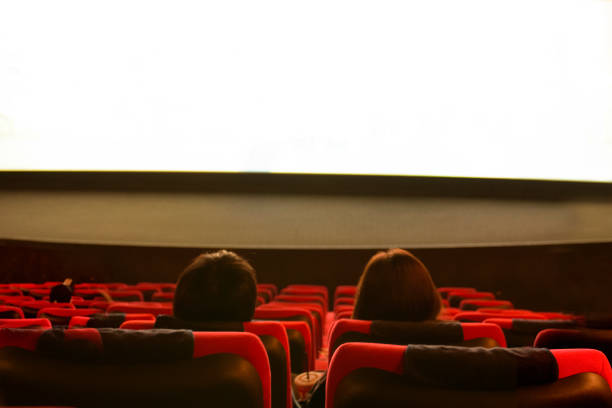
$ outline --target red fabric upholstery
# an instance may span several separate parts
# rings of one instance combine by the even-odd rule
[[[251,333],[229,332],[193,332],[194,338],[194,345],[193,358],[197,358],[212,354],[225,353],[230,353],[239,355],[251,362],[257,371],[262,382],[264,404],[264,408],[271,408],[271,378],[269,361],[264,347],[261,341],[256,335]]]
[[[339,306],[346,305],[353,306],[355,302],[355,298],[351,297],[338,297],[334,302],[334,311],[336,311],[338,307]]]
[[[299,332],[302,336],[304,340],[304,344],[307,355],[308,365],[310,370],[314,369],[315,359],[315,355],[312,354],[313,348],[312,334],[309,326],[306,322],[300,321],[279,321],[287,330],[295,330]]]
[[[276,306],[269,307],[270,303],[256,308],[254,315],[254,319],[269,320],[290,320],[298,316],[302,317],[308,321],[309,329],[315,331],[317,326],[314,318],[308,309],[292,306],[291,307],[285,306],[280,307]],[[317,353],[316,346],[316,341],[313,341],[311,353],[315,357]],[[316,331],[312,338],[316,337]]]
[[[153,294],[151,298],[152,301],[173,301],[174,297],[174,292],[166,292],[158,291]]]
[[[110,290],[107,292],[113,300],[121,301],[125,299],[125,301],[138,301],[142,302],[144,299],[143,293],[139,290],[126,290],[122,289],[120,290]]]
[[[341,319],[334,322],[330,329],[328,349],[328,357],[330,362],[334,352],[333,346],[337,343],[339,337],[343,334],[350,331],[352,332],[356,332],[365,334],[369,334],[371,329],[372,321],[359,320],[353,319]]]
[[[275,284],[263,283],[258,283],[257,286],[257,288],[263,288],[272,290],[273,294],[274,295],[278,294],[278,289],[276,285]]]
[[[142,330],[153,329],[155,326],[155,321],[147,320],[129,320],[124,322],[120,325],[120,329],[138,330]]]
[[[486,323],[461,323],[461,327],[463,331],[464,340],[470,340],[478,338],[490,338],[495,340],[500,347],[507,347],[506,339],[503,332],[499,326],[494,324],[490,324]]]
[[[38,318],[32,319],[0,319],[0,328],[28,328],[45,329],[49,329],[52,327],[51,323],[48,319]]]
[[[498,326],[503,329],[512,329],[512,319],[510,318],[488,318],[484,320],[484,323],[488,323],[497,325]]]
[[[356,295],[357,287],[354,285],[340,285],[335,288],[334,295],[334,299],[336,299],[340,297],[353,297]]]
[[[399,374],[403,372],[403,358],[406,346],[398,345],[391,345],[367,343],[346,343],[338,347],[331,360],[328,371],[326,389],[326,408],[333,407],[335,392],[339,382],[348,374],[357,368],[366,367],[376,368]]]
[[[35,299],[31,296],[16,296],[0,295],[0,304],[19,306],[24,302],[29,301],[34,301]]]
[[[259,336],[271,336],[277,338],[282,345],[285,351],[286,363],[287,361],[286,370],[287,388],[286,392],[287,398],[287,408],[291,408],[292,404],[291,393],[291,370],[290,361],[291,363],[289,348],[289,341],[285,327],[280,322],[270,321],[258,321],[254,322],[244,322],[244,330]]]
[[[140,313],[127,313],[123,315],[124,319],[124,323],[127,321],[134,321],[132,320],[141,321],[148,321],[155,322],[155,318],[152,314]],[[73,316],[70,320],[68,328],[83,328],[87,327],[88,323],[91,318],[90,316]],[[96,315],[92,317],[97,317]]]
[[[46,307],[63,308],[73,309],[76,307],[71,303],[52,303],[48,301],[44,300],[36,300],[32,301],[28,301],[21,303],[20,308],[28,308],[36,310],[39,310]]]
[[[136,313],[148,313],[152,314],[156,316],[162,314],[172,315],[173,313],[171,305],[166,305],[159,302],[113,302],[108,306],[107,311],[109,313],[113,312]]]
[[[591,372],[601,375],[608,383],[612,391],[612,371],[610,364],[605,356],[601,351],[592,349],[552,349],[551,351],[557,361],[559,369],[559,378],[564,378],[578,373]]]
[[[19,308],[20,307],[3,305],[4,306],[0,306],[0,313],[1,313],[8,317],[13,317],[13,315],[18,316],[17,318],[23,319],[24,315],[23,310]]]
[[[329,303],[329,299],[327,287],[322,285],[297,284],[291,284],[284,288],[281,293],[285,292],[288,293],[307,294],[318,293],[324,296],[327,305]]]
[[[322,308],[318,305],[298,303],[283,303],[271,302],[260,306],[255,309],[254,319],[270,319],[263,316],[259,310],[293,310],[290,314],[291,316],[295,316],[299,314],[303,315],[305,311],[310,318],[315,348],[320,347],[322,342],[322,320],[320,321],[314,317],[312,311],[322,312]],[[279,319],[279,317],[271,317],[274,319]]]
[[[463,299],[459,305],[459,309],[465,310],[471,306],[475,308],[470,310],[474,310],[483,307],[496,308],[511,309],[514,307],[511,301],[503,300],[495,300],[473,299]]]
[[[22,296],[23,294],[21,290],[17,289],[4,288],[0,288],[0,295],[9,296]]]
[[[474,288],[468,287],[439,287],[437,289],[443,299],[447,299],[450,292],[460,292],[465,293],[470,292],[474,292],[478,291]]]
[[[107,310],[107,309],[111,302],[104,300],[87,300],[77,299],[73,296],[71,302],[75,307],[80,308],[94,308],[103,310]]]
[[[102,313],[103,311],[99,309],[94,309],[90,308],[86,309],[75,309],[65,308],[47,307],[39,310],[37,317],[41,318],[47,316],[69,317],[78,316],[90,316],[94,314]]]

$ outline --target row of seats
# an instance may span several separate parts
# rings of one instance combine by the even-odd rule
[[[0,390],[7,404],[66,404],[80,406],[191,406],[200,405],[223,406],[272,407],[274,398],[274,368],[262,337],[271,333],[264,328],[260,337],[251,332],[229,332],[174,330],[139,331],[116,329],[77,329],[29,330],[0,328]],[[612,369],[600,351],[582,349],[564,350],[487,348],[472,348],[448,346],[397,345],[349,342],[338,347],[330,363],[326,392],[326,406],[330,408],[377,406],[383,407],[408,406],[495,406],[602,407],[611,406]]]
[[[514,309],[510,301],[496,300],[485,293],[485,298],[479,298],[481,293],[471,288],[440,288],[445,300],[467,294],[466,298],[460,300],[458,308],[446,307],[446,321],[425,324],[421,323],[375,322],[350,320],[356,289],[353,285],[337,287],[334,296],[334,314],[327,315],[328,303],[327,288],[314,285],[290,285],[279,292],[274,285],[258,285],[258,306],[255,312],[255,319],[270,320],[285,320],[275,330],[278,336],[271,336],[280,347],[272,348],[264,341],[264,336],[270,336],[270,329],[262,335],[262,325],[273,322],[255,322],[236,325],[235,323],[195,326],[169,319],[163,314],[171,314],[171,304],[166,303],[164,307],[170,307],[170,313],[146,313],[130,313],[154,306],[151,302],[131,301],[111,304],[125,306],[127,313],[108,312],[110,306],[92,313],[81,313],[77,306],[60,308],[47,313],[48,326],[41,323],[40,328],[48,328],[52,323],[56,327],[85,328],[107,327],[136,330],[151,329],[189,329],[199,332],[247,332],[257,335],[264,345],[271,370],[271,402],[274,407],[291,406],[290,374],[312,369],[317,356],[329,346],[329,367],[331,376],[333,366],[343,365],[342,360],[335,362],[335,357],[344,345],[359,343],[384,345],[433,344],[491,348],[510,346],[509,335],[523,323],[529,321],[531,331],[535,330],[534,322],[538,323],[539,330],[532,333],[534,337],[551,322],[562,321],[567,324],[566,329],[578,324],[575,316],[553,313],[541,314],[537,319],[530,319],[535,312]],[[472,320],[464,317],[466,313],[477,313],[479,318]],[[605,379],[603,368],[595,374]],[[471,304],[480,306],[474,310],[465,306]],[[511,316],[529,317],[529,319],[518,319]],[[22,319],[11,319],[16,323]]]

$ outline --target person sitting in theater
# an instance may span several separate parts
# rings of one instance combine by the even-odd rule
[[[370,258],[358,282],[352,318],[362,320],[413,321],[420,321],[435,320],[441,309],[441,300],[429,272],[423,263],[411,253],[402,249],[397,248],[378,252]],[[304,405],[310,408],[323,408],[325,404],[325,386],[326,378],[325,376],[314,386],[310,400]]]
[[[235,253],[227,250],[222,250],[215,252],[201,254],[192,261],[181,274],[178,279],[174,300],[174,317],[186,321],[198,322],[215,321],[250,321],[254,314],[257,293],[255,270],[247,261]]]
[[[441,300],[429,272],[423,263],[411,253],[402,249],[396,248],[376,253],[368,262],[358,282],[353,313],[353,319],[370,320],[417,321],[435,320],[441,310]]]

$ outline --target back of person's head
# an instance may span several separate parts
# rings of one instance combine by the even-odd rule
[[[174,314],[177,318],[188,321],[248,321],[252,319],[255,307],[257,293],[255,272],[252,266],[244,259],[233,252],[222,250],[212,253],[207,253],[199,255],[181,274],[178,280],[174,300]]]
[[[49,296],[49,301],[53,303],[57,302],[60,303],[70,303],[72,296],[72,290],[70,286],[72,283],[72,279],[66,279],[63,283],[53,286],[50,291]]]
[[[409,252],[401,249],[390,249],[390,250],[378,252],[368,262],[361,276],[358,284],[353,314],[353,318],[365,320],[422,321],[435,319],[440,312],[441,302],[438,292],[426,267],[421,261]]]

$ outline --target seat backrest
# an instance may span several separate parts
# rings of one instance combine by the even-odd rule
[[[14,405],[69,405],[85,407],[119,406],[123,407],[144,406],[230,406],[270,408],[270,369],[266,352],[260,339],[252,333],[194,332],[186,330],[168,330],[134,331],[114,329],[87,329],[38,331],[14,329],[0,329],[0,359],[4,362],[0,367],[0,393],[4,403]]]
[[[291,396],[291,378],[289,344],[286,330],[279,322],[271,321],[243,322],[193,322],[181,320],[171,316],[162,315],[157,317],[154,328],[171,329],[185,329],[208,332],[221,331],[232,331],[253,333],[261,339],[268,355],[272,379],[272,408],[290,408],[292,403]]]
[[[348,343],[339,347],[331,362],[327,377],[326,408],[394,407],[403,406],[436,407],[450,406],[458,408],[480,406],[505,408],[527,406],[535,408],[543,407],[612,407],[612,394],[610,390],[611,372],[610,366],[601,352],[594,350],[553,350],[526,348],[511,349],[497,348],[489,349],[446,346],[405,346],[365,343]]]
[[[257,288],[262,288],[271,290],[274,296],[278,294],[278,288],[275,284],[265,283],[257,283]]]
[[[462,299],[459,305],[459,309],[464,310],[475,310],[486,307],[490,308],[503,309],[511,309],[515,306],[510,301],[504,300],[477,299],[476,299]]]
[[[302,321],[308,324],[312,337],[312,348],[311,353],[316,356],[316,353],[318,349],[320,334],[320,328],[317,321],[309,309],[295,305],[287,305],[270,303],[256,307],[253,319],[260,320],[298,321]]]
[[[459,307],[461,301],[465,299],[495,299],[495,295],[491,292],[473,292],[455,291],[448,292],[449,307]]]
[[[86,309],[75,309],[63,308],[47,307],[39,310],[37,316],[39,318],[46,318],[51,322],[53,326],[68,326],[70,321],[72,317],[77,316],[90,316],[104,312],[99,309],[94,309],[90,308]]]
[[[156,316],[162,314],[171,315],[173,310],[172,305],[159,302],[112,302],[106,310],[109,313],[115,313],[119,312],[126,313],[148,313]]]
[[[314,369],[314,361],[315,357],[312,352],[313,342],[311,331],[307,323],[302,321],[278,321],[286,328],[290,349],[291,372],[298,374],[304,372],[309,371]]]
[[[404,345],[412,344],[457,345],[477,347],[506,347],[506,342],[502,330],[494,324],[474,323],[463,323],[448,321],[409,322],[387,321],[371,321],[347,319],[337,321],[332,327],[330,334],[329,355],[330,361],[338,346],[350,342],[380,343]]]
[[[552,349],[563,349],[586,348],[601,350],[612,364],[612,330],[587,329],[582,328],[580,329],[546,329],[539,332],[534,341],[534,347],[542,347]]]
[[[534,344],[534,340],[540,331],[550,328],[573,328],[577,327],[577,322],[570,320],[553,320],[531,319],[501,318],[491,318],[484,321],[487,323],[495,324],[501,327],[507,340],[509,347],[513,347],[530,346]]]
[[[0,319],[0,328],[13,328],[44,329],[48,329],[52,328],[51,322],[45,318],[33,318],[31,319],[19,318],[17,319]]]
[[[129,321],[147,321],[152,322],[150,329],[152,327],[156,317],[151,314],[145,313],[100,313],[89,316],[75,316],[70,319],[69,328],[120,328],[123,323]]]
[[[49,307],[60,308],[64,308],[75,309],[74,305],[71,303],[52,303],[48,301],[44,300],[36,300],[34,301],[27,301],[20,304],[20,308],[21,308],[26,318],[34,318],[38,317],[38,313],[41,309]]]
[[[459,293],[476,292],[478,291],[474,288],[470,287],[438,287],[437,290],[440,295],[442,299],[448,299],[451,292]]]
[[[24,314],[21,308],[15,306],[1,305],[0,308],[0,318],[5,319],[22,319],[24,318]]]

